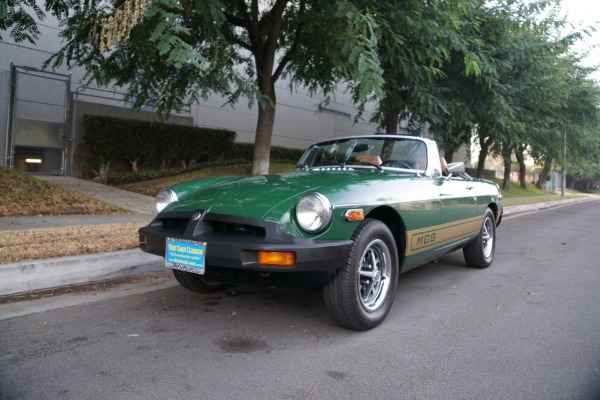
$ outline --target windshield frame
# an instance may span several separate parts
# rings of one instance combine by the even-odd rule
[[[420,137],[399,135],[371,135],[367,136],[343,137],[313,144],[305,152],[296,165],[296,170],[322,171],[339,170],[359,170],[382,171],[395,173],[427,174],[429,163],[428,154],[430,150],[428,140]]]

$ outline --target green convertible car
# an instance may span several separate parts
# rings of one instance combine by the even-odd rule
[[[350,329],[365,330],[378,326],[386,317],[394,301],[399,274],[461,248],[468,266],[485,269],[492,263],[496,244],[495,231],[502,218],[501,195],[497,184],[472,178],[466,174],[463,163],[446,164],[440,156],[435,142],[426,138],[395,135],[367,135],[329,140],[310,146],[301,158],[294,172],[251,177],[230,177],[198,180],[163,189],[158,196],[157,206],[159,213],[149,225],[139,230],[140,247],[143,251],[162,256],[180,284],[191,291],[205,293],[217,290],[228,284],[256,284],[274,287],[305,288],[322,287],[326,308],[337,323]]]

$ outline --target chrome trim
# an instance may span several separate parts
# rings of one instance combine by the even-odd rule
[[[363,221],[364,219],[364,210],[361,206],[361,208],[352,208],[348,209],[344,212],[342,216],[346,221],[350,221],[348,217],[348,214],[355,211],[358,211],[363,213]]]
[[[422,199],[412,199],[404,201],[400,201],[393,203],[388,202],[390,201],[384,201],[371,203],[367,203],[345,204],[333,205],[333,210],[341,209],[346,208],[359,208],[363,209],[369,207],[375,207],[383,205],[393,206],[397,204],[412,203],[425,202],[438,201],[442,200],[438,197]]]
[[[177,195],[175,191],[170,188],[164,188],[159,191],[156,197],[157,200],[156,205],[157,210],[160,214],[160,212],[169,205],[179,200]]]
[[[301,229],[307,232],[312,234],[321,232],[329,226],[332,220],[333,208],[328,198],[324,195],[318,192],[308,192],[301,197],[298,201],[295,212],[296,220]],[[308,229],[300,224],[299,220],[298,215],[297,205],[304,199],[310,196],[316,197],[321,203],[326,210],[326,214],[322,224],[316,229]]]

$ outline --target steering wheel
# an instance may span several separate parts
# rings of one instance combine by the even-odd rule
[[[390,159],[385,161],[380,165],[385,166],[387,166],[391,167],[409,169],[413,169],[413,166],[412,166],[406,162],[401,160],[394,160]]]

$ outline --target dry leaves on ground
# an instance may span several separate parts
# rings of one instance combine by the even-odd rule
[[[112,224],[29,230],[25,231],[0,231],[0,263],[14,262],[31,259],[42,259],[66,256],[97,253],[138,248],[138,235],[137,230],[145,224],[129,223],[131,224]]]
[[[16,171],[0,167],[0,217],[41,215],[101,214],[121,213],[125,211],[118,207],[57,186]]]

